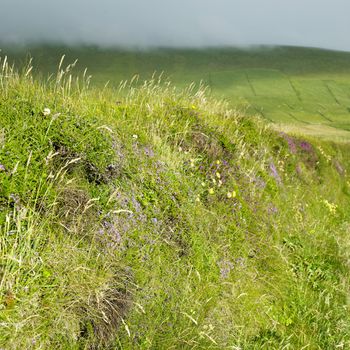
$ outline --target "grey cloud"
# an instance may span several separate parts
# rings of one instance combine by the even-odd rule
[[[350,50],[349,20],[350,4],[348,0],[204,0],[102,0],[98,1],[80,0],[63,0],[59,1],[41,0],[0,0],[0,41],[24,43],[34,41],[62,41],[69,44],[80,43],[92,43],[104,45],[153,46],[194,46],[272,44],[283,44],[311,46]]]

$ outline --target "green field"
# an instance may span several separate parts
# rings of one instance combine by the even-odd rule
[[[27,61],[29,55],[33,57],[38,72],[47,76],[56,71],[61,55],[66,54],[65,61],[70,63],[78,59],[77,70],[82,72],[86,67],[92,76],[92,83],[101,87],[108,82],[113,86],[118,86],[121,80],[129,80],[135,75],[139,76],[139,83],[155,74],[163,73],[163,77],[170,80],[179,87],[187,86],[192,82],[203,82],[214,96],[226,99],[234,107],[245,110],[246,115],[259,115],[271,122],[278,128],[340,140],[347,140],[350,136],[350,53],[307,48],[289,47],[258,47],[244,50],[231,48],[190,50],[180,49],[135,50],[105,49],[94,47],[76,47],[39,46],[28,48],[4,48],[2,53],[10,55],[10,60],[20,64]]]

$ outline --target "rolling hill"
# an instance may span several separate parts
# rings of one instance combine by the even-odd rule
[[[206,49],[171,49],[133,50],[91,47],[72,47],[45,45],[26,48],[3,48],[3,53],[9,54],[10,60],[23,65],[31,55],[38,71],[45,76],[55,73],[61,56],[66,55],[66,62],[72,63],[78,58],[77,71],[83,72],[86,67],[92,76],[92,83],[97,86],[104,86],[108,81],[111,86],[118,86],[121,80],[129,80],[137,74],[140,82],[151,77],[154,73],[163,75],[177,86],[182,88],[193,82],[199,84],[202,80],[214,97],[226,99],[234,107],[244,111],[247,115],[258,115],[275,124],[276,128],[291,132],[314,135],[340,141],[348,141],[350,136],[350,53],[309,48],[289,47],[258,47],[247,49],[228,48]]]

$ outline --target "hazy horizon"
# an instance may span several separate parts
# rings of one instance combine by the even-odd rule
[[[347,34],[350,28],[350,22],[347,17],[350,12],[350,3],[344,0],[335,0],[331,3],[324,0],[316,0],[285,2],[278,0],[219,0],[215,2],[208,0],[179,0],[175,2],[152,0],[145,2],[134,0],[102,0],[98,3],[89,1],[77,0],[70,2],[66,0],[51,3],[43,0],[2,0],[2,10],[0,14],[0,43],[22,45],[44,43],[52,43],[70,45],[95,45],[104,47],[151,48],[164,47],[173,48],[229,47],[272,46],[299,46],[350,51],[350,39]]]

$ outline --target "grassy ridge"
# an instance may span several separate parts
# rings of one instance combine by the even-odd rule
[[[261,47],[249,49],[200,49],[196,50],[174,49],[162,49],[145,51],[109,49],[101,49],[94,47],[71,48],[55,46],[39,46],[16,51],[9,49],[4,49],[14,60],[25,62],[29,50],[41,72],[48,74],[55,72],[59,57],[66,53],[69,62],[79,58],[78,67],[82,72],[87,66],[93,77],[93,83],[102,87],[108,80],[113,85],[118,85],[121,80],[129,79],[132,75],[138,75],[141,81],[151,78],[155,71],[162,72],[171,79],[176,86],[184,87],[192,82],[204,81],[214,96],[227,99],[231,105],[244,109],[246,114],[253,115],[257,114],[273,123],[291,126],[305,134],[310,133],[320,136],[327,137],[330,131],[332,135],[331,139],[349,140],[350,134],[350,54],[346,52],[337,52],[317,49],[290,47]]]
[[[348,146],[296,138],[270,129],[262,121],[230,110],[228,105],[211,99],[200,89],[178,90],[168,83],[152,80],[136,87],[128,83],[119,89],[87,89],[85,78],[71,79],[70,69],[61,66],[55,78],[45,83],[32,78],[30,66],[19,75],[2,60],[0,80],[0,203],[1,207],[0,226],[0,345],[6,349],[88,349],[92,348],[145,349],[302,349],[328,349],[350,347],[349,316],[347,300],[349,285],[349,198],[350,194]]]

